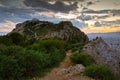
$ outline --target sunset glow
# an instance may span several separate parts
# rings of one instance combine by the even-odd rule
[[[85,32],[86,33],[101,33],[114,32],[119,32],[120,30],[120,25],[113,25],[111,26],[103,26],[99,27],[91,26],[82,28],[81,30]]]

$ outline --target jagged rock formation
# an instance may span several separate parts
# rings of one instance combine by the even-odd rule
[[[91,42],[84,46],[83,50],[88,54],[93,57],[96,62],[96,63],[101,64],[107,65],[115,75],[117,79],[118,80],[120,80],[120,52],[111,48],[112,47],[108,47],[110,46],[106,44],[102,38],[99,38]]]
[[[52,23],[47,21],[40,21],[37,19],[32,19],[34,20],[29,20],[22,23],[17,24],[16,27],[11,33],[16,32],[20,33],[21,34],[27,38],[28,39],[33,39],[31,38],[40,39],[49,38],[53,37],[57,37],[61,38],[65,40],[71,40],[69,41],[74,40],[75,40],[79,41],[84,42],[88,41],[88,37],[82,32],[77,28],[73,26],[71,22],[67,21],[63,21],[57,24]]]

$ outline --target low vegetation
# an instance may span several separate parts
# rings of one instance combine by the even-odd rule
[[[71,61],[75,64],[82,64],[87,67],[85,69],[85,74],[90,77],[97,78],[103,80],[115,80],[114,76],[107,66],[99,65],[95,64],[95,61],[88,55],[81,51],[81,50],[83,47],[84,43],[72,42],[68,42],[59,38],[50,38],[38,40],[33,39],[29,40],[28,40],[23,36],[17,33],[12,33],[12,34],[4,36],[0,36],[0,80],[22,80],[35,77],[35,76],[39,76],[44,75],[44,72],[55,67],[59,65],[59,64],[64,58],[66,56],[65,51],[69,49],[70,49],[74,52],[73,53],[70,57]]]
[[[48,70],[48,69],[52,69],[54,67],[59,65],[59,64],[64,58],[66,54],[65,53],[65,47],[67,43],[63,40],[58,38],[52,38],[40,40],[27,40],[22,36],[19,34],[15,33],[5,36],[1,36],[0,39],[0,72],[0,80],[24,80],[26,78],[32,78],[32,77],[44,75],[44,72]]]
[[[78,53],[80,52],[75,52],[77,53],[73,53],[70,57],[71,61],[76,64],[83,64],[85,66],[91,65],[91,64],[95,63],[93,59],[88,55],[82,52]]]
[[[38,68],[40,71],[42,67],[40,66],[42,66],[40,62],[41,62],[41,59],[39,58],[43,57],[39,55],[42,54],[34,51],[28,50],[26,50],[18,46],[9,46],[11,47],[7,47],[0,50],[0,74],[1,75],[0,78],[2,80],[21,80],[21,77],[32,76],[38,74]]]
[[[115,76],[114,75],[110,70],[109,68],[103,65],[92,64],[92,65],[86,67],[85,72],[86,75],[93,78],[104,80],[115,80]]]
[[[67,42],[59,38],[51,38],[53,39],[48,38],[46,39],[44,39],[36,41],[36,42],[28,47],[30,49],[36,50],[39,51],[46,51],[46,53],[52,52],[53,50],[58,49],[60,50],[65,49],[65,48],[67,44]]]
[[[78,42],[69,42],[69,44],[67,46],[68,51],[69,49],[73,51],[71,52],[79,51],[79,52],[83,49],[83,45],[84,47],[85,43],[80,42],[82,43]]]
[[[84,74],[87,76],[97,79],[104,80],[116,80],[114,75],[111,71],[107,66],[95,64],[95,60],[94,62],[93,58],[81,51],[79,52],[74,52],[70,57],[71,61],[75,64],[84,64],[82,65],[86,66]]]

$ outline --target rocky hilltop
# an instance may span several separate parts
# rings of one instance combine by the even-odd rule
[[[88,54],[93,57],[96,62],[96,63],[106,65],[112,70],[110,71],[114,71],[112,72],[116,75],[117,79],[118,80],[120,80],[120,52],[114,49],[113,49],[107,44],[106,43],[102,38],[97,38],[97,39],[92,41],[86,45],[84,46],[83,50]]]
[[[28,39],[33,39],[33,38],[37,39],[41,39],[55,37],[61,38],[68,41],[76,41],[74,40],[84,42],[88,41],[88,37],[79,29],[73,26],[71,22],[69,21],[63,21],[57,24],[52,23],[47,21],[40,21],[37,19],[31,19],[33,20],[29,20],[22,23],[17,24],[15,29],[12,29],[14,30],[10,33],[16,32],[19,33],[24,36]]]

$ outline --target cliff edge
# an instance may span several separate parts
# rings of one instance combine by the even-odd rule
[[[100,64],[107,65],[115,75],[117,79],[118,80],[120,80],[120,52],[111,48],[110,46],[109,48],[109,44],[108,46],[102,38],[97,38],[97,39],[92,41],[86,45],[84,46],[83,50],[88,54],[93,57],[93,58],[96,62],[96,63]]]

